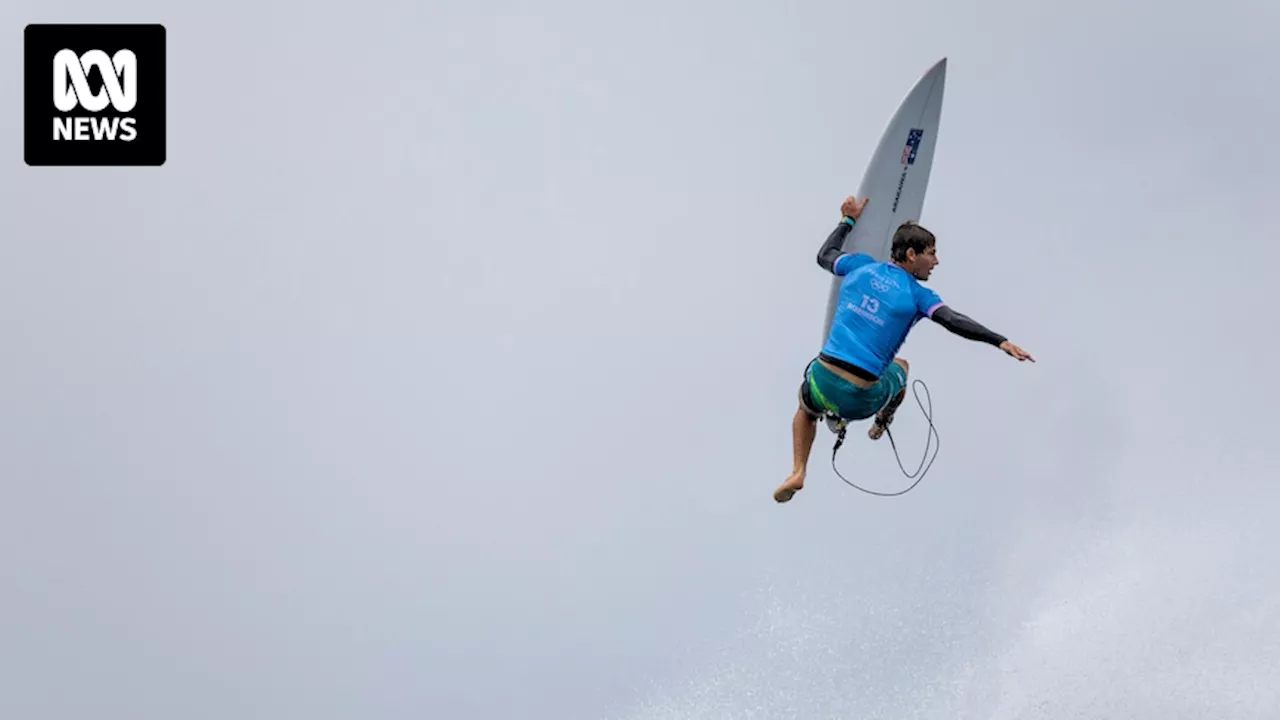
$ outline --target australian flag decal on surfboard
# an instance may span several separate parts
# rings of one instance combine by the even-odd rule
[[[909,132],[905,147],[904,148],[901,160],[901,164],[906,165],[914,164],[923,133],[923,129],[913,128]]]

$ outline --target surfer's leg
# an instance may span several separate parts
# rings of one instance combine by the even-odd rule
[[[798,393],[799,405],[793,417],[792,428],[793,450],[793,472],[775,491],[774,498],[777,502],[787,502],[795,493],[803,488],[809,458],[816,435],[817,423],[823,412],[816,407],[809,386],[809,371],[807,369]]]
[[[884,384],[886,393],[891,395],[890,399],[877,414],[873,423],[868,431],[868,437],[873,440],[879,439],[893,420],[895,412],[904,399],[909,367],[907,360],[900,357],[895,359],[888,369],[882,376],[876,385]]]
[[[817,418],[802,406],[797,408],[792,424],[793,452],[793,473],[774,491],[774,500],[780,503],[789,501],[795,493],[803,488],[809,456],[816,436]]]

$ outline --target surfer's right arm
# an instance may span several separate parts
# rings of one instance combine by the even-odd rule
[[[996,346],[1007,354],[1021,361],[1028,360],[1034,362],[1034,358],[1024,350],[1011,342],[1004,336],[986,327],[972,318],[949,307],[933,291],[921,289],[919,293],[931,306],[923,313],[928,317],[952,333],[967,339]]]
[[[871,256],[861,253],[853,254],[843,253],[842,248],[845,239],[855,223],[854,218],[846,215],[828,237],[818,253],[817,262],[820,267],[838,276],[842,276],[847,274],[856,267],[872,260]]]
[[[1006,337],[988,328],[965,314],[956,311],[944,304],[939,303],[927,313],[928,317],[952,333],[969,340],[986,343],[998,347],[1006,341]]]
[[[913,282],[912,289],[918,312],[925,317],[929,318],[952,333],[967,339],[999,346],[1006,341],[1006,337],[989,329],[972,318],[949,307],[935,291],[917,282]]]

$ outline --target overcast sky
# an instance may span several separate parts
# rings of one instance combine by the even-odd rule
[[[1256,719],[1280,717],[1280,545],[1275,296],[1280,100],[1274,94],[1280,9],[1272,0],[1228,0],[1197,6],[1127,0],[1030,3],[527,2],[199,3],[9,0],[0,11],[8,41],[0,180],[0,716],[25,720],[236,720],[416,718],[679,720],[710,718]],[[828,280],[813,261],[895,107],[923,71],[949,58],[941,133],[923,222],[938,233],[941,264],[929,282],[946,300],[1036,354],[1033,366],[923,323],[902,350],[931,392],[942,451],[922,485],[897,500],[861,495],[830,472],[831,434],[820,431],[806,490],[781,507],[770,496],[791,468],[790,424],[800,372],[819,347]],[[168,31],[168,163],[162,168],[26,168],[21,154],[21,34],[27,22],[164,22]],[[859,425],[838,460],[845,475],[880,490],[906,484],[888,444],[867,442]],[[910,396],[894,428],[908,470],[918,465],[926,426]]]

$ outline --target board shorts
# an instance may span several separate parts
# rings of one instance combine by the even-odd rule
[[[906,387],[907,377],[904,367],[893,361],[872,386],[864,387],[856,385],[832,371],[815,358],[806,369],[799,393],[800,402],[811,414],[820,417],[826,414],[832,414],[846,420],[859,420],[872,417]]]

